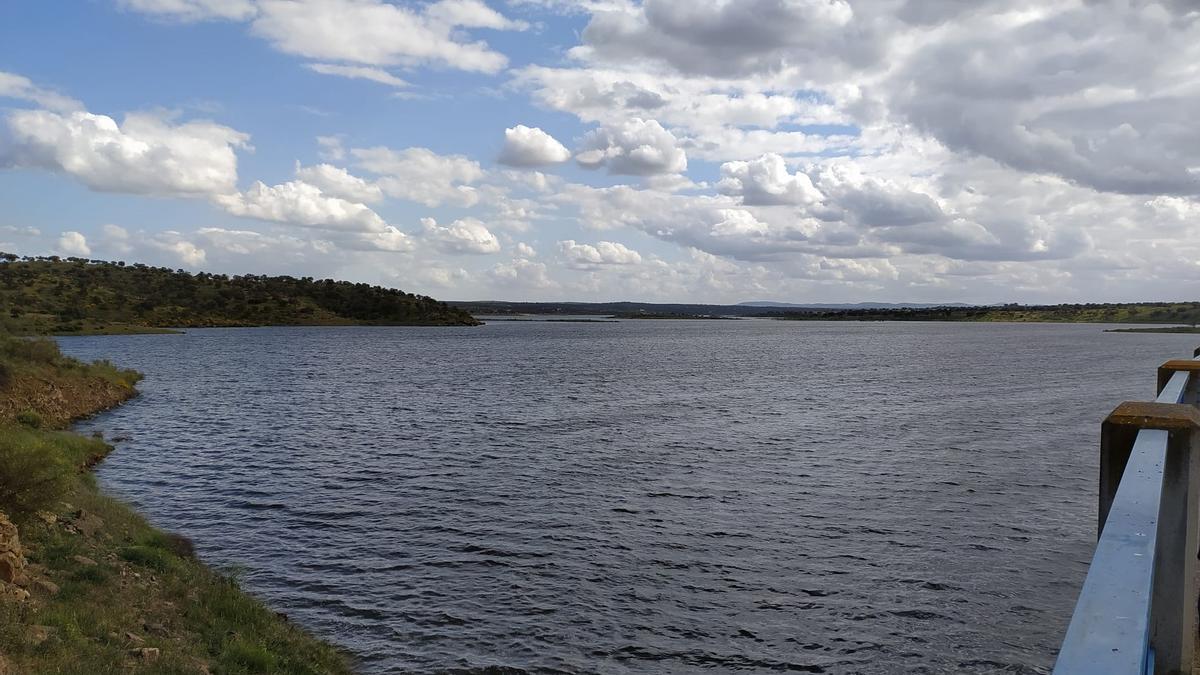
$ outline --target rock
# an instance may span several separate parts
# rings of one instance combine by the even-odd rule
[[[10,554],[4,554],[0,559],[0,581],[15,584],[21,575],[20,569],[16,558]]]
[[[143,627],[146,632],[156,635],[167,635],[167,630],[163,625],[154,623],[143,623]]]
[[[4,514],[0,512],[0,581],[11,583],[18,581],[23,575],[26,565],[16,526]]]
[[[90,538],[95,536],[98,531],[103,527],[103,521],[98,517],[81,509],[74,514],[71,524],[74,528],[82,534]]]
[[[92,559],[85,556],[80,555],[76,555],[72,557],[74,561],[81,565],[88,567],[97,565],[96,561],[92,560]]]
[[[132,649],[128,652],[130,656],[137,658],[144,661],[154,661],[158,659],[160,655],[160,651],[158,648],[148,647],[144,647],[140,648]]]
[[[39,511],[34,515],[48,525],[53,525],[57,523],[58,519],[56,515],[47,511]]]
[[[14,600],[18,602],[23,602],[30,597],[29,591],[9,584],[0,583],[0,601],[8,599]]]
[[[31,645],[36,646],[46,642],[55,633],[55,629],[51,626],[35,625],[27,626],[26,633],[26,639]]]
[[[145,640],[141,637],[131,632],[126,632],[124,635],[127,640],[136,644],[142,644]]]
[[[45,593],[48,595],[55,595],[60,591],[58,585],[46,579],[36,579],[31,583],[34,589]]]

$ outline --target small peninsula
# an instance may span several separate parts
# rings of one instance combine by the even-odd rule
[[[0,327],[16,334],[66,334],[163,332],[170,328],[305,325],[389,325],[472,326],[481,324],[467,312],[432,298],[367,284],[306,277],[213,274],[81,258],[31,257],[0,252]]]

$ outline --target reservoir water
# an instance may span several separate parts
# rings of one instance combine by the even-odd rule
[[[1157,364],[1193,353],[1195,335],[1107,334],[1090,325],[815,323],[748,321],[496,322],[477,328],[289,328],[189,330],[186,335],[63,337],[64,352],[86,359],[106,358],[146,373],[141,397],[81,425],[124,440],[98,470],[103,487],[135,505],[157,525],[190,536],[204,561],[241,572],[243,584],[281,613],[353,653],[363,672],[633,673],[752,672],[876,673],[1048,672],[1094,546],[1099,421],[1122,399],[1152,399]]]

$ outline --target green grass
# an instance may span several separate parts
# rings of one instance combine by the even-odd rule
[[[18,523],[29,562],[43,566],[59,589],[55,595],[38,594],[27,603],[0,602],[0,650],[21,673],[96,673],[119,672],[198,673],[202,664],[214,673],[350,673],[346,658],[332,647],[308,635],[241,590],[234,578],[214,572],[190,555],[180,539],[155,529],[124,504],[100,493],[86,473],[79,474],[80,462],[96,452],[102,441],[63,432],[0,428],[0,434],[10,446],[36,449],[45,463],[66,468],[63,483],[36,505],[57,515],[54,523],[28,516]],[[32,645],[23,626],[49,626],[52,636],[42,644]],[[128,653],[135,647],[160,648],[162,656],[152,663],[143,663]],[[80,515],[99,524],[90,535],[71,526]],[[81,556],[97,563],[80,562]]]
[[[5,380],[0,382],[0,390],[4,389],[14,379],[22,375],[46,376],[53,375],[95,377],[126,387],[132,387],[141,380],[141,375],[135,371],[118,367],[106,360],[85,363],[63,355],[55,341],[48,338],[32,338],[18,337],[0,330],[0,366],[5,372]]]
[[[350,673],[348,659],[333,647],[305,633],[240,589],[236,579],[212,570],[193,557],[190,541],[154,528],[126,505],[99,492],[89,468],[113,449],[101,439],[49,428],[67,421],[70,415],[87,414],[127,398],[140,375],[102,360],[88,365],[63,356],[51,340],[14,338],[0,333],[0,410],[15,410],[6,424],[0,416],[0,509],[18,526],[25,555],[30,564],[29,600],[0,599],[0,653],[13,673],[92,675],[102,673]],[[53,407],[44,403],[48,389],[70,400]],[[149,661],[130,652],[138,648],[159,649],[159,656]]]

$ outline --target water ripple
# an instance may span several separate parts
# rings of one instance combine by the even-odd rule
[[[107,358],[146,372],[142,397],[83,426],[125,439],[98,471],[102,485],[136,503],[155,523],[193,538],[200,556],[218,566],[241,566],[246,586],[295,621],[351,650],[366,673],[601,673],[782,672],[847,673],[1047,672],[1066,624],[1093,545],[1098,423],[1120,400],[1151,397],[1155,366],[1194,347],[1190,336],[1104,334],[1095,326],[636,321],[604,324],[507,322],[471,329],[375,328],[196,330],[185,335],[64,338],[65,352],[86,358]]]

